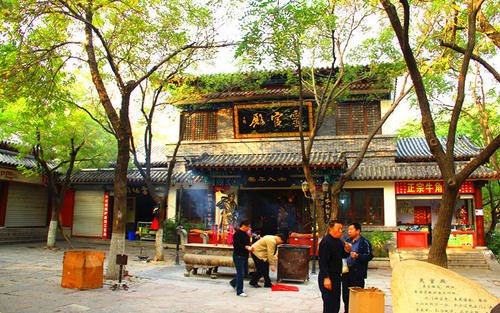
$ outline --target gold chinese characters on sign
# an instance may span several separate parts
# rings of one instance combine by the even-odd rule
[[[300,112],[300,104],[297,102],[274,102],[271,103],[235,105],[234,110],[234,115],[236,138],[254,138],[269,137],[292,136],[299,136],[300,125],[305,135],[307,135],[312,124],[313,113],[312,102],[304,102],[302,109],[302,119]]]
[[[396,182],[395,184],[396,194],[442,194],[444,190],[444,183],[441,181],[412,181],[408,182]],[[474,187],[472,181],[465,181],[462,185],[458,193],[474,193]]]

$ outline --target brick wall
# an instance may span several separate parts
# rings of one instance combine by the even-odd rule
[[[293,137],[288,138],[272,138],[250,139],[222,139],[214,141],[193,141],[185,142],[181,145],[178,156],[188,156],[186,157],[197,156],[206,153],[211,155],[224,154],[262,154],[267,153],[300,152],[300,142],[299,138]],[[361,149],[365,136],[318,136],[315,141],[312,151],[324,151],[345,152],[349,165],[354,161]],[[395,137],[391,135],[378,135],[372,140],[362,165],[394,165],[396,154],[396,146]],[[176,145],[167,145],[167,154],[171,154]]]
[[[0,244],[12,244],[16,243],[37,242],[45,242],[47,238],[48,227],[22,227],[10,228],[2,227],[0,230]],[[65,240],[58,229],[57,240]],[[70,228],[65,227],[65,232],[67,236],[70,236],[71,232]]]

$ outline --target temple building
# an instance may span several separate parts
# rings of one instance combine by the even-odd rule
[[[297,233],[310,233],[313,225],[311,201],[302,190],[303,175],[299,127],[302,122],[305,138],[312,128],[316,107],[313,95],[307,93],[303,101],[303,113],[298,115],[300,104],[297,92],[288,86],[282,76],[276,75],[269,78],[256,89],[225,91],[193,98],[182,105],[182,140],[168,197],[168,217],[173,219],[179,209],[182,220],[210,229],[228,220],[232,223],[242,218],[250,218],[254,230],[264,234],[285,230]],[[363,225],[363,231],[390,231],[399,248],[426,248],[431,242],[432,229],[437,219],[443,187],[440,172],[424,138],[396,138],[394,126],[401,122],[394,114],[386,122],[372,141],[360,166],[346,184],[341,194],[338,218],[346,223],[357,222]],[[339,175],[351,166],[360,152],[367,135],[391,106],[391,85],[368,80],[351,85],[347,96],[340,98],[335,108],[328,113],[314,140],[310,161],[313,176],[322,201],[320,209],[328,218],[331,211],[331,195],[322,186],[333,183]],[[74,174],[72,188],[67,197],[66,224],[71,225],[71,236],[90,237],[108,239],[111,235],[114,169],[86,169]],[[449,245],[459,247],[484,246],[484,232],[481,187],[487,179],[498,179],[498,173],[481,165],[462,186],[452,224],[453,230]],[[127,232],[135,232],[140,224],[152,221],[154,204],[138,171],[132,167],[129,172],[127,215]],[[168,162],[173,154],[175,143],[169,143],[156,148],[153,152],[152,180],[160,192],[166,183]],[[12,219],[13,197],[10,190],[17,188],[21,184],[1,175],[0,227],[23,226]],[[466,137],[458,136],[454,146],[457,170],[482,150]],[[48,226],[46,214],[35,225]]]
[[[203,224],[207,230],[220,223],[228,213],[232,219],[250,218],[254,229],[264,234],[279,231],[280,208],[287,217],[287,227],[290,232],[307,233],[312,229],[312,206],[301,187],[304,180],[298,127],[299,119],[298,94],[286,85],[280,76],[272,77],[255,90],[236,90],[207,95],[186,103],[181,117],[184,125],[182,142],[177,159],[177,167],[169,197],[168,216],[173,219],[178,208],[184,220]],[[397,116],[391,116],[373,139],[360,166],[346,185],[341,195],[338,218],[346,223],[359,221],[365,231],[390,231],[401,247],[427,247],[437,218],[442,190],[440,171],[423,137],[397,139],[392,126],[399,122]],[[321,185],[333,183],[338,175],[347,169],[355,160],[368,133],[391,106],[390,87],[382,88],[374,82],[366,81],[351,86],[349,96],[341,99],[334,110],[329,112],[314,141],[310,162],[315,182],[323,200],[322,206],[318,208],[328,214],[331,202],[330,195],[322,191]],[[460,197],[452,223],[456,239],[449,244],[469,246],[484,245],[484,228],[482,218],[481,187],[485,180],[498,178],[498,174],[482,165],[469,177],[460,190]],[[130,170],[130,227],[142,220],[152,220],[151,207],[137,171]],[[106,194],[112,194],[112,174],[102,170],[87,170],[75,175],[75,194],[92,192],[88,189],[100,183],[99,199],[106,202]],[[459,136],[455,145],[456,164],[459,168],[481,151],[467,137]],[[153,171],[155,182],[160,185],[175,144],[168,144],[154,152],[153,159],[159,167]],[[302,119],[305,135],[312,128],[315,108],[312,94],[304,99]],[[80,209],[75,203],[75,213]]]

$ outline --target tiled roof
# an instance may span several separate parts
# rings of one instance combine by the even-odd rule
[[[413,180],[436,179],[441,179],[441,173],[439,167],[434,163],[396,163],[396,166],[360,166],[354,173],[351,180],[360,181],[389,180]],[[500,174],[489,168],[484,166],[481,166],[469,176],[469,179],[497,179]],[[462,162],[456,165],[457,171],[462,169],[465,166],[466,162]]]
[[[353,175],[352,180],[357,181],[396,180],[418,180],[441,179],[441,174],[437,165],[426,163],[396,163],[396,166],[360,166]],[[114,169],[86,169],[72,175],[72,182],[75,184],[112,184],[114,181]],[[199,175],[195,175],[191,170],[186,172],[177,172],[173,173],[173,181],[180,183],[193,183],[202,182],[204,177]],[[481,166],[470,175],[469,179],[498,179],[500,174],[487,167]],[[153,183],[165,183],[167,175],[167,168],[152,169]],[[129,170],[128,179],[129,183],[143,183],[143,179],[137,169]],[[462,169],[466,162],[462,162],[457,165],[457,170]]]
[[[153,146],[151,150],[151,167],[155,167],[159,168],[164,167],[168,167],[168,163],[169,161],[168,157],[168,153],[165,145],[160,145],[158,146]],[[140,164],[144,166],[145,162],[144,148],[141,146],[137,148],[138,157]]]
[[[0,149],[0,166],[6,166],[11,167],[24,166],[28,168],[34,168],[36,167],[36,163],[33,157],[29,155],[25,155],[21,158],[18,157],[19,153],[11,151]]]
[[[89,184],[111,184],[114,182],[115,174],[115,169],[85,169],[73,174],[71,179],[74,184],[82,183]],[[192,183],[201,182],[204,178],[201,176],[195,175],[190,171],[186,172],[174,172],[172,175],[172,180],[176,182],[188,182]],[[151,170],[151,174],[153,183],[165,183],[167,178],[167,168],[156,168]],[[129,183],[143,183],[144,181],[140,173],[137,169],[130,169],[127,176]]]
[[[425,161],[434,160],[434,158],[425,139],[421,137],[414,137],[412,138],[402,138],[397,141],[397,161]],[[476,146],[469,140],[467,136],[456,136],[454,153],[457,160],[467,160],[475,156],[481,152],[482,148]],[[444,149],[446,145],[446,138],[440,137],[439,140]]]
[[[211,94],[204,96],[203,99],[219,99],[223,98],[244,97],[265,96],[269,95],[278,96],[283,96],[296,95],[297,91],[288,87],[286,88],[265,88],[253,90],[244,90],[230,91]],[[351,85],[349,88],[351,91],[360,90],[370,90],[374,83],[372,82],[368,82],[366,83],[359,83]]]
[[[258,154],[237,154],[215,155],[209,155],[205,153],[199,157],[189,158],[187,166],[189,168],[265,168],[288,167],[300,167],[302,164],[302,158],[300,153],[280,153]],[[311,166],[322,167],[340,166],[345,167],[346,161],[344,155],[332,152],[311,152],[310,162]]]

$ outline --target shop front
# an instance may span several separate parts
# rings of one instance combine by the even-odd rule
[[[437,220],[443,191],[443,181],[411,181],[409,182],[396,182],[395,184],[398,233],[397,232],[398,248],[428,248],[432,243],[432,230]],[[482,229],[482,225],[477,225],[476,220],[476,205],[475,198],[476,196],[475,187],[472,181],[466,181],[459,190],[459,196],[452,219],[451,226],[451,232],[448,244],[448,248],[475,248],[478,244],[477,236],[478,226]]]
[[[48,223],[49,204],[48,193],[45,183],[44,178],[39,176],[29,176],[16,169],[0,167],[0,227],[45,227]]]

